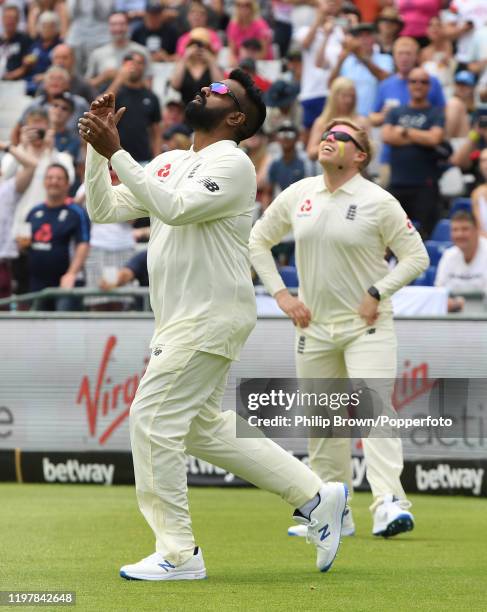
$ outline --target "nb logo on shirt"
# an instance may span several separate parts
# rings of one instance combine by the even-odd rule
[[[205,177],[198,180],[198,182],[202,184],[208,191],[213,192],[219,191],[219,187],[217,183],[210,179],[210,178]]]
[[[346,219],[349,220],[354,220],[356,216],[357,209],[357,205],[353,204],[351,205],[350,205],[346,214]]]

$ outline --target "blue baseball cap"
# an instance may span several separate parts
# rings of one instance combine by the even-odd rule
[[[476,82],[475,75],[471,72],[467,70],[463,70],[456,73],[455,78],[455,83],[466,85],[474,88]]]

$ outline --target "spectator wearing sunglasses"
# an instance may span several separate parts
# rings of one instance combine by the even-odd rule
[[[440,174],[438,167],[438,158],[435,148],[444,140],[444,127],[445,121],[443,111],[431,105],[428,99],[428,93],[430,86],[430,77],[423,68],[416,68],[410,72],[408,82],[410,97],[409,104],[391,109],[386,119],[382,134],[384,142],[391,146],[391,172],[389,190],[401,203],[410,218],[420,223],[420,231],[424,238],[428,237],[439,217],[439,196],[438,181]]]
[[[239,69],[231,72],[228,79],[203,88],[186,107],[186,119],[194,130],[194,146],[188,151],[165,152],[143,168],[121,147],[116,125],[124,109],[113,115],[116,104],[112,93],[95,100],[91,112],[79,120],[80,135],[89,143],[86,167],[87,208],[94,222],[126,221],[151,214],[151,238],[148,248],[149,286],[156,327],[152,342],[154,350],[131,407],[130,426],[137,494],[140,508],[154,532],[158,550],[139,562],[123,566],[119,574],[125,579],[157,580],[206,579],[202,550],[195,545],[187,499],[186,452],[218,464],[300,508],[298,520],[309,525],[309,538],[317,547],[317,568],[324,572],[331,567],[339,546],[341,517],[345,509],[346,490],[342,483],[324,484],[310,469],[269,439],[236,437],[236,412],[221,412],[221,403],[231,363],[237,356],[256,322],[256,305],[248,258],[248,244],[256,191],[255,167],[237,144],[255,134],[265,121],[266,109],[260,93],[249,76]],[[109,182],[107,158],[123,183],[114,189]],[[325,543],[320,538],[326,527],[330,534]],[[239,424],[246,428],[245,437],[252,428],[242,419]]]
[[[382,188],[360,175],[371,159],[371,147],[366,131],[347,119],[336,118],[324,128],[318,160],[324,170],[322,175],[305,179],[291,185],[276,198],[253,228],[250,239],[251,262],[262,281],[279,306],[294,322],[296,331],[296,365],[298,378],[351,378],[368,379],[387,409],[392,412],[391,397],[396,371],[396,338],[393,326],[391,296],[426,269],[429,259],[420,237],[396,199]],[[367,476],[373,495],[374,535],[393,535],[413,528],[413,519],[400,479],[403,463],[401,441],[397,438],[368,437],[363,439]],[[352,481],[349,438],[309,438],[310,465],[323,481],[345,481],[352,492]],[[294,297],[287,289],[275,265],[271,250],[292,229],[295,239],[295,251],[299,284],[299,297]],[[390,272],[384,257],[387,246],[398,256],[399,264]],[[345,516],[343,528],[349,536],[355,531],[349,511]],[[293,535],[306,535],[306,530],[292,527]],[[407,517],[404,523],[395,522],[399,515]],[[372,379],[383,379],[374,386]]]
[[[66,152],[70,154],[75,164],[80,162],[80,149],[81,143],[77,132],[70,130],[68,126],[70,119],[75,107],[72,95],[68,92],[63,92],[54,97],[48,107],[48,112],[50,127],[54,130],[55,148],[61,152]]]
[[[217,63],[217,58],[211,46],[211,40],[207,29],[203,28],[196,28],[191,31],[191,37],[187,44],[183,55],[176,64],[171,80],[171,86],[176,90],[180,92],[184,104],[187,105],[202,88],[208,86],[212,81],[216,82],[222,80],[224,75]]]

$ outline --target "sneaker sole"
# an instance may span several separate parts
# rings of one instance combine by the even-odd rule
[[[328,565],[323,568],[318,568],[320,572],[324,573],[328,571],[332,566],[336,558],[340,544],[340,540],[341,536],[343,519],[345,515],[346,509],[346,504],[348,496],[348,489],[347,485],[343,483],[344,491],[345,494],[343,510],[341,514],[340,526],[340,530],[337,547],[334,555],[331,561]]]
[[[378,533],[372,534],[375,536],[387,538],[392,537],[396,535],[410,531],[414,530],[414,522],[412,518],[408,513],[400,515],[390,523],[384,531]]]
[[[166,576],[157,577],[146,575],[142,575],[136,576],[130,575],[125,572],[121,570],[119,575],[126,580],[151,581],[165,581],[188,580],[194,580],[207,579],[206,569],[199,572],[182,572],[175,574],[169,574]]]

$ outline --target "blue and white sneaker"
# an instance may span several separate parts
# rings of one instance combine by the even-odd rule
[[[373,536],[380,536],[388,538],[414,529],[414,517],[408,510],[411,506],[410,501],[403,499],[399,499],[391,494],[385,495],[382,503],[376,509],[374,513],[373,532]]]
[[[187,561],[179,566],[175,566],[165,559],[163,554],[156,552],[134,564],[123,566],[120,570],[120,576],[128,580],[147,580],[152,581],[173,580],[192,580],[205,579],[207,576],[203,556],[200,548],[196,546],[193,556]]]
[[[341,536],[343,537],[354,536],[356,531],[351,509],[347,504],[344,514],[342,525]],[[303,537],[307,537],[308,528],[307,525],[303,525],[299,524],[288,527],[288,535],[291,536]]]
[[[317,558],[316,565],[321,572],[327,572],[331,567],[335,559],[340,543],[341,532],[343,516],[345,511],[348,492],[347,486],[343,483],[325,483],[318,493],[320,500],[307,519],[298,509],[294,512],[293,517],[296,522],[307,527],[307,541],[313,543],[317,549]]]

